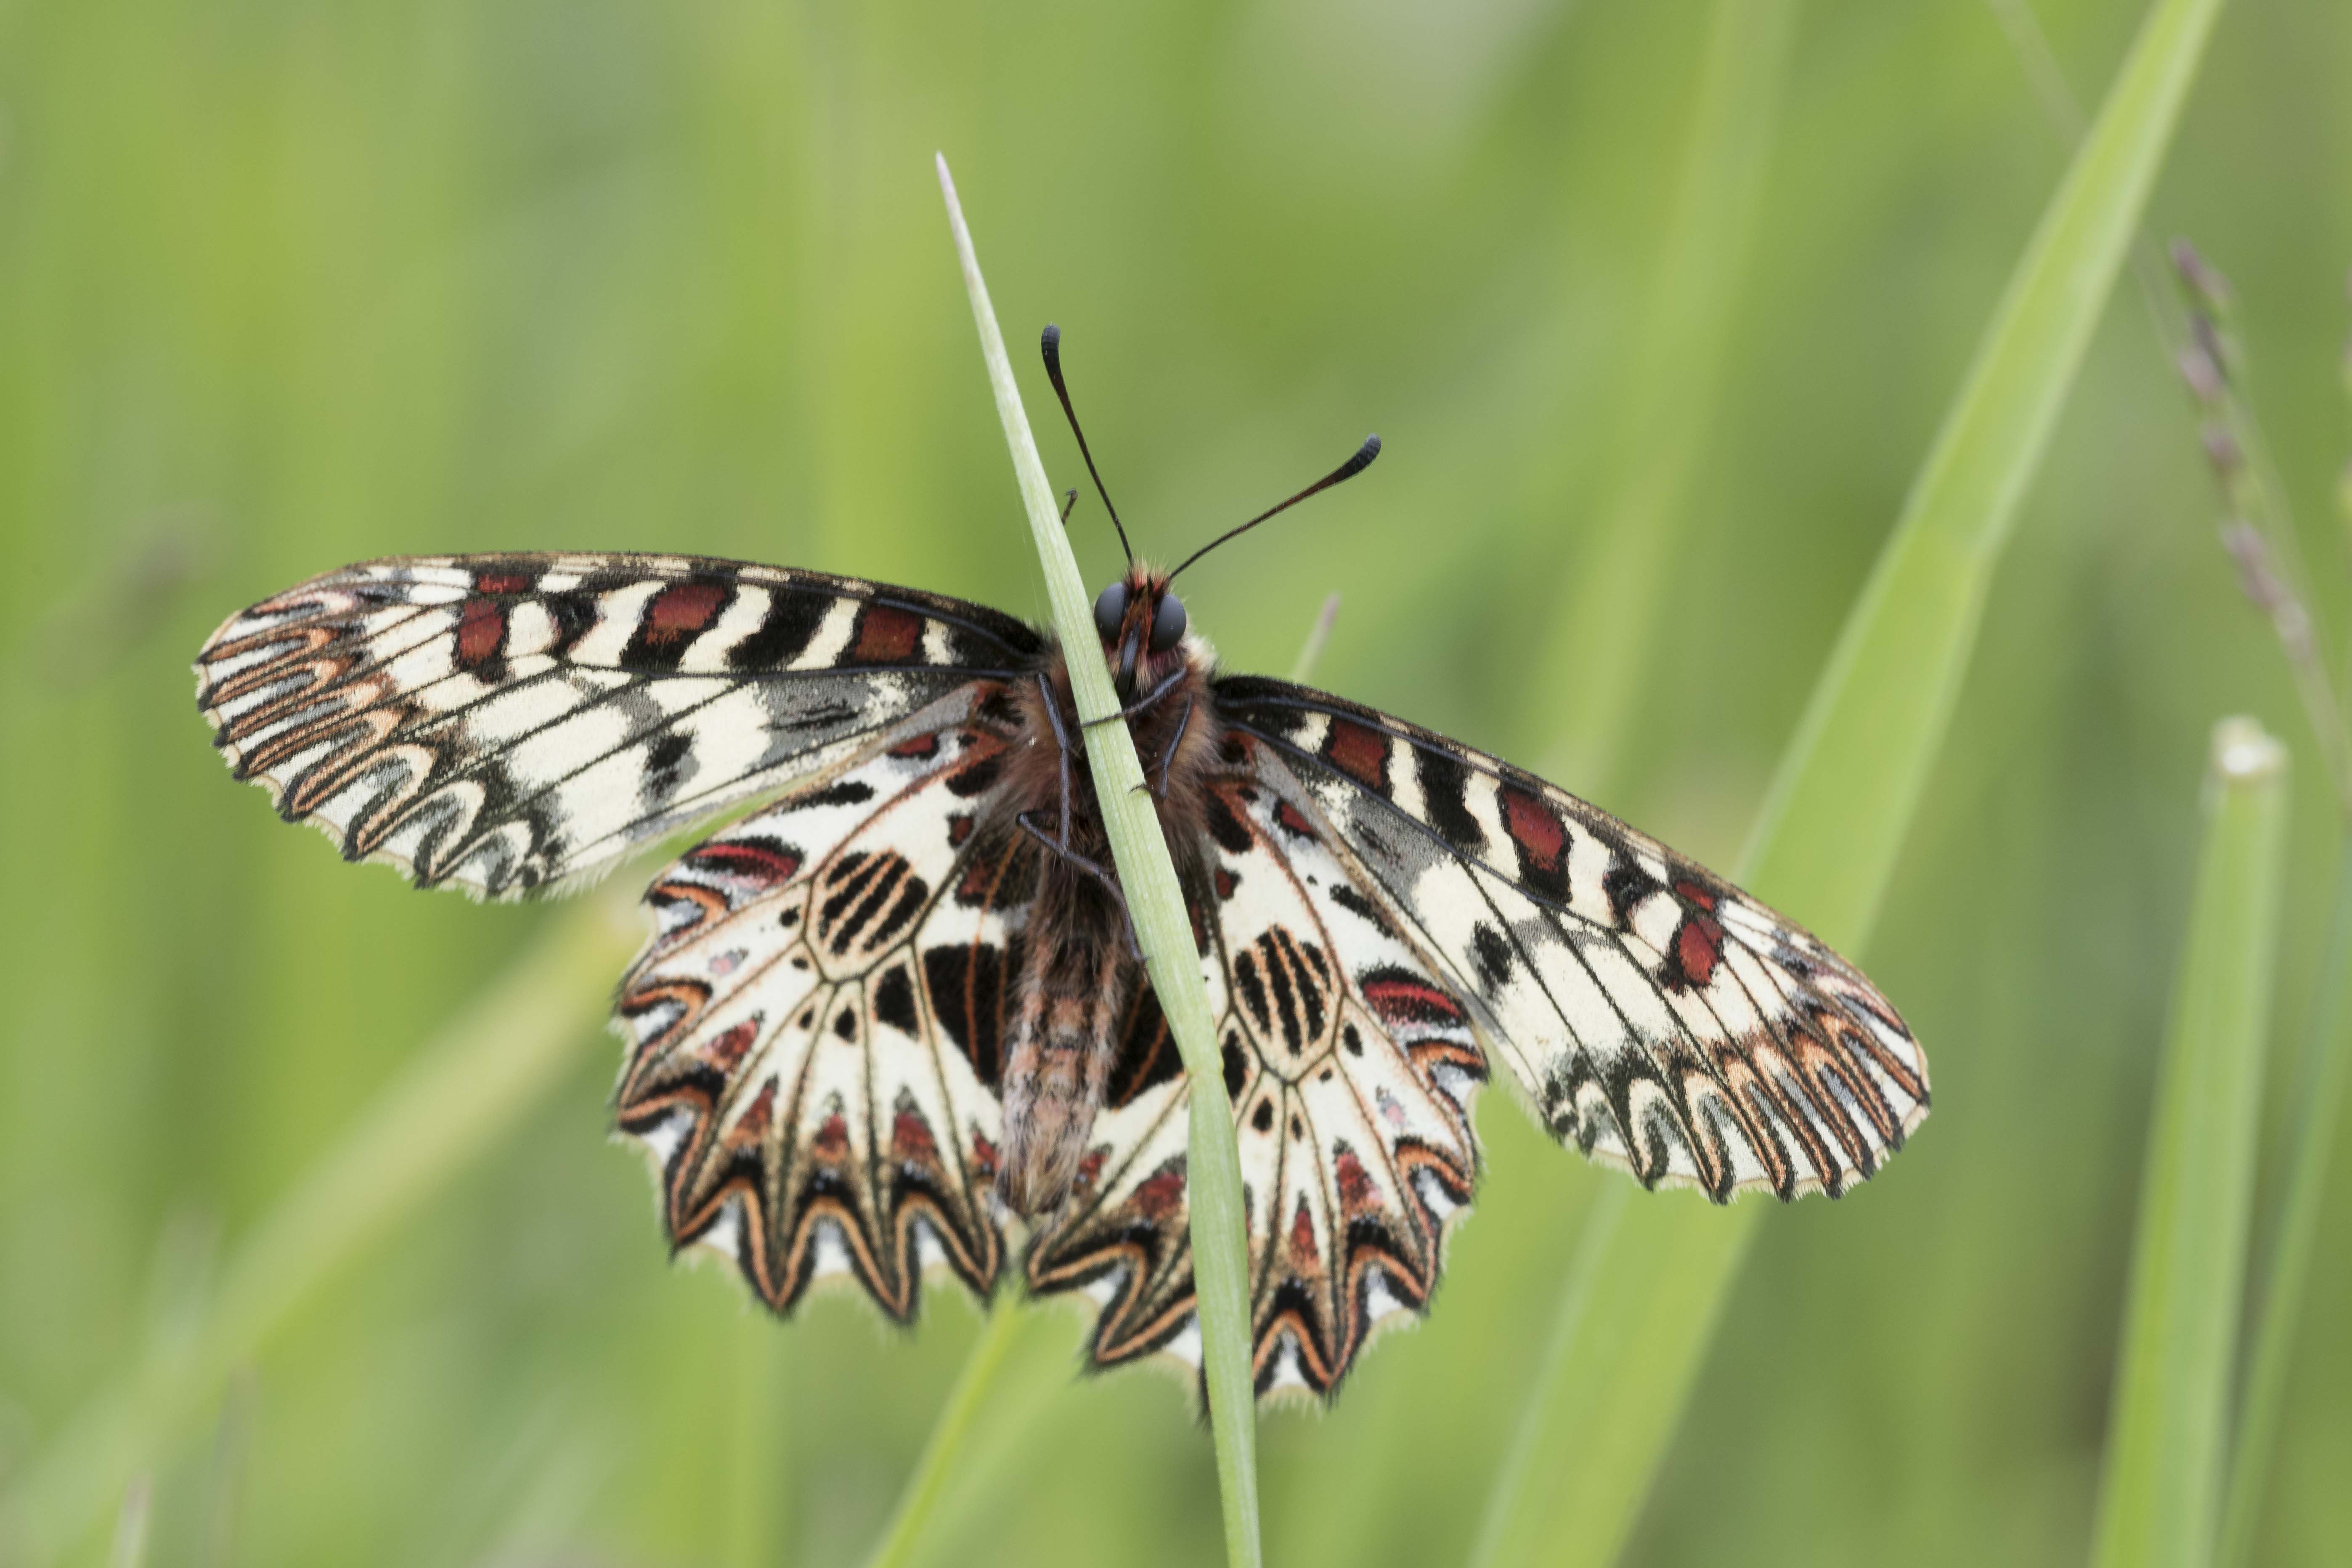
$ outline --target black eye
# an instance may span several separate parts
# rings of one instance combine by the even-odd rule
[[[1128,601],[1128,587],[1124,581],[1114,581],[1102,591],[1094,605],[1094,618],[1100,636],[1107,640],[1117,635],[1125,614]]]
[[[1186,611],[1179,599],[1171,594],[1165,594],[1161,598],[1154,616],[1150,641],[1150,650],[1156,653],[1167,651],[1175,647],[1184,635],[1187,624]]]

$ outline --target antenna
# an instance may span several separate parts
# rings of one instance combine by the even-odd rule
[[[1041,351],[1048,376],[1064,409],[1088,470],[1110,516],[1130,569],[1134,563],[1132,550],[1092,457],[1065,384],[1059,355],[1060,331],[1056,324],[1048,323],[1041,334]]]
[[[1168,574],[1170,581],[1213,550],[1273,517],[1323,490],[1356,476],[1369,467],[1382,448],[1381,439],[1376,434],[1368,437],[1360,447],[1337,469],[1282,502],[1222,535],[1201,548]]]

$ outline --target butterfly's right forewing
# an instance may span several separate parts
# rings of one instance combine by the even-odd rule
[[[1697,865],[1597,808],[1491,756],[1362,706],[1269,679],[1221,679],[1217,694],[1237,726],[1277,752],[1371,883],[1393,921],[1445,965],[1449,984],[1478,1012],[1488,1043],[1555,1135],[1649,1184],[1697,1185],[1720,1203],[1741,1190],[1839,1194],[1873,1174],[1927,1114],[1927,1059],[1895,1010],[1860,973],[1807,931]]]

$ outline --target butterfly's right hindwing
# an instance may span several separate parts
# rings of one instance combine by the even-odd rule
[[[402,558],[348,566],[264,601],[226,622],[198,656],[199,703],[234,771],[268,788],[285,817],[318,825],[353,859],[386,859],[423,886],[457,885],[478,896],[510,897],[594,877],[635,845],[859,755],[882,733],[966,682],[1024,668],[1041,650],[1037,634],[1013,618],[958,600],[817,574],[689,557],[616,554]]]

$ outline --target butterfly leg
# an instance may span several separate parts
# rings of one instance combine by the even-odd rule
[[[1170,773],[1175,757],[1187,731],[1194,708],[1194,700],[1188,697],[1180,713],[1175,731],[1162,752],[1158,764],[1159,782],[1155,787],[1148,780],[1135,787],[1139,789],[1149,789],[1156,798],[1164,803],[1168,798]]]
[[[1100,864],[1069,848],[1066,844],[1066,819],[1062,826],[1063,842],[1058,841],[1034,820],[1035,812],[1025,812],[1016,815],[1013,822],[1048,851],[1095,879],[1107,889],[1122,912],[1122,931],[1131,955],[1140,962],[1141,951],[1134,931],[1133,918],[1122,889],[1114,876]]]
[[[1063,722],[1055,695],[1046,677],[1041,674],[1037,678],[1045,705],[1045,710],[1057,746],[1059,765],[1058,842],[1053,847],[1064,857],[1072,858],[1068,835],[1072,810],[1073,768],[1070,740]]]
[[[1130,719],[1146,711],[1162,699],[1186,678],[1187,671],[1180,668],[1164,679],[1143,696],[1119,711],[1097,720],[1082,721],[1081,728],[1091,728],[1117,721]]]

